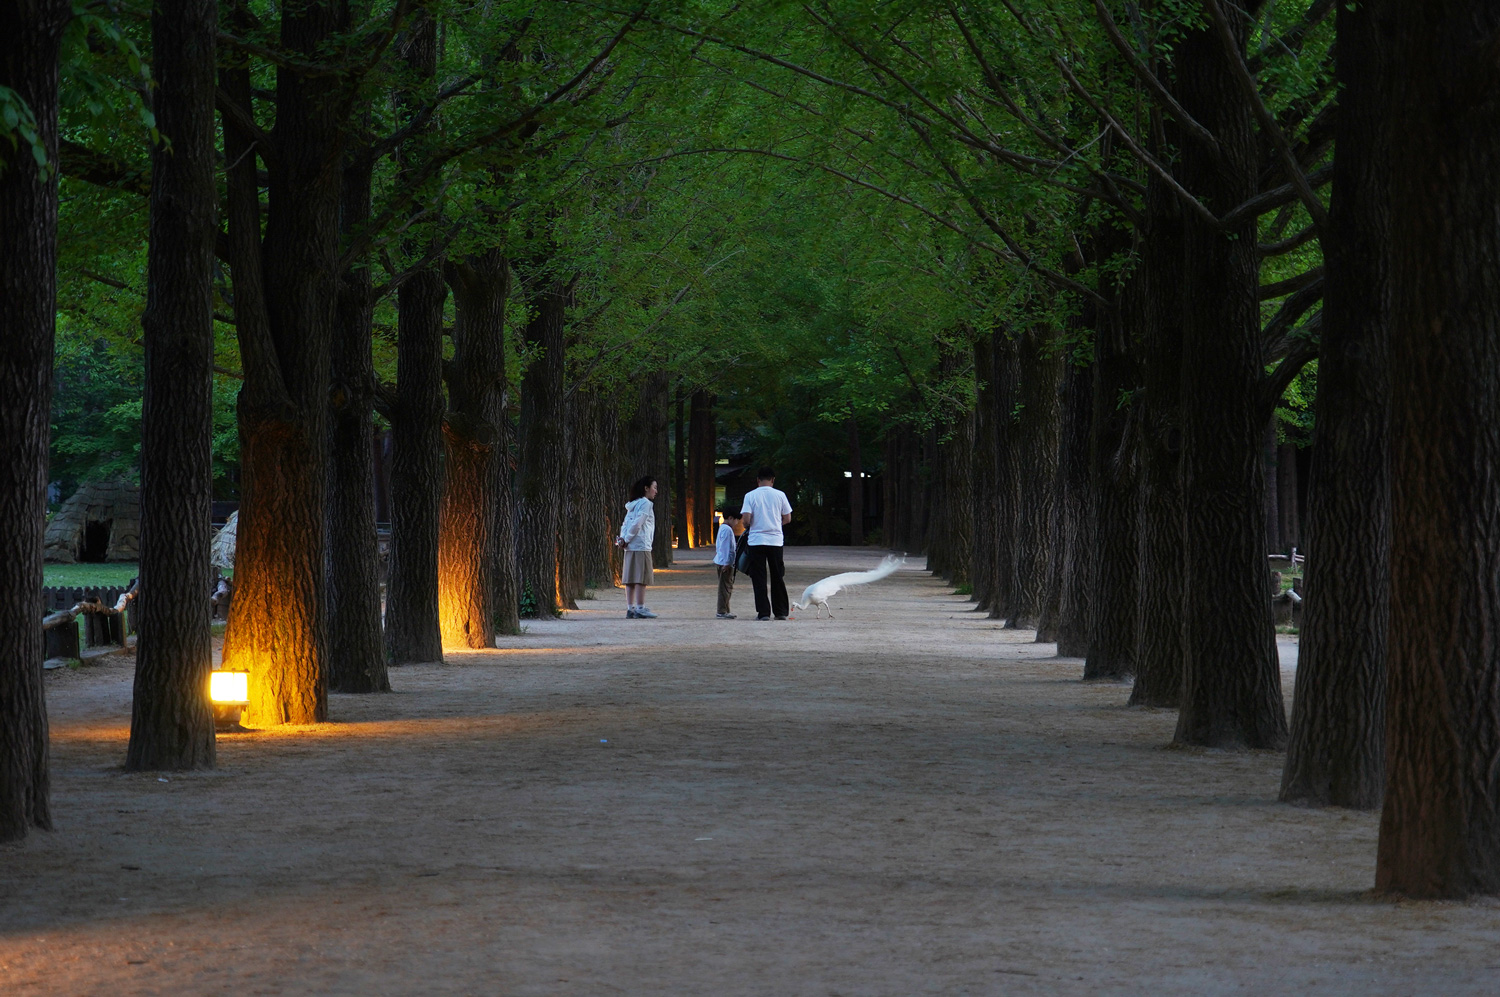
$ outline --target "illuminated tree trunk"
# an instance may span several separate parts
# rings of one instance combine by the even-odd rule
[[[497,586],[497,520],[502,511],[510,516],[508,469],[503,466],[505,366],[504,320],[510,281],[509,263],[498,249],[492,249],[461,264],[449,264],[447,271],[456,306],[453,359],[446,365],[449,407],[442,427],[447,457],[440,512],[439,565],[439,614],[442,642],[447,647],[483,648],[494,647]],[[502,609],[502,626],[510,621]],[[507,585],[514,588],[513,571]]]
[[[565,438],[563,395],[565,318],[569,292],[561,279],[538,274],[534,279],[541,284],[528,296],[531,313],[524,332],[527,347],[537,352],[524,374],[521,387],[520,454],[517,494],[519,509],[519,548],[522,590],[532,596],[536,617],[558,616],[559,531],[563,501]],[[660,533],[664,519],[659,518],[657,528]]]
[[[213,329],[211,302],[218,201],[215,173],[215,121],[217,0],[157,0],[152,16],[154,111],[158,125],[172,145],[153,148],[147,303],[142,320],[145,344],[145,387],[142,413],[139,632],[126,770],[213,768],[215,760],[214,722],[208,699],[211,646],[209,615]]]
[[[1336,154],[1329,216],[1331,230],[1322,242],[1326,271],[1307,529],[1306,585],[1290,734],[1281,790],[1282,801],[1372,809],[1381,804],[1385,777],[1386,640],[1390,607],[1390,517],[1388,320],[1390,302],[1387,282],[1389,118],[1380,90],[1385,78],[1383,42],[1370,6],[1364,4],[1337,9],[1337,75],[1341,85],[1335,139]]]
[[[372,354],[373,307],[370,272],[362,263],[346,270],[340,277],[337,307],[337,329],[333,340],[327,521],[329,551],[327,577],[329,687],[333,691],[349,693],[381,692],[390,690],[382,632],[375,492],[373,401],[375,379]],[[341,229],[345,243],[370,217],[371,163],[363,157],[345,166],[342,193]]]
[[[250,704],[244,719],[251,725],[318,722],[326,719],[326,636],[323,625],[326,418],[330,383],[330,350],[336,298],[339,194],[341,125],[337,78],[284,65],[278,71],[274,154],[269,157],[269,210],[262,247],[254,139],[226,122],[225,158],[229,165],[229,239],[236,321],[245,376],[238,407],[241,442],[242,495],[237,535],[235,596],[225,640],[225,668],[248,668]],[[340,4],[314,2],[282,13],[280,42],[286,51],[309,57],[319,53],[340,28]],[[223,70],[225,96],[249,113],[251,98],[249,74],[241,62]]]
[[[1259,267],[1254,219],[1223,232],[1184,212],[1182,389],[1184,532],[1184,674],[1176,743],[1214,747],[1283,748],[1287,729],[1268,593],[1263,511],[1264,474],[1259,450],[1268,409],[1262,398],[1266,361],[1258,301]],[[1178,178],[1213,211],[1227,212],[1257,193],[1259,153],[1250,109],[1238,89],[1232,60],[1211,28],[1189,31],[1178,45],[1175,62],[1182,103],[1218,139],[1217,155],[1195,143],[1183,145]]]
[[[1376,867],[1376,889],[1416,897],[1453,897],[1500,893],[1500,648],[1494,636],[1500,628],[1500,477],[1500,426],[1494,415],[1500,384],[1500,236],[1493,210],[1500,197],[1500,103],[1493,81],[1500,20],[1492,3],[1449,0],[1428,5],[1374,4],[1389,21],[1390,91],[1386,114],[1392,137],[1389,201],[1391,536],[1387,775]]]
[[[27,148],[6,149],[7,166],[0,174],[0,550],[0,748],[0,842],[23,839],[32,826],[50,830],[48,728],[42,673],[44,643],[39,607],[56,303],[57,216],[58,202],[56,174],[43,174]],[[46,0],[19,0],[0,7],[0,78],[26,101],[35,116],[39,137],[51,162],[56,162],[60,38],[71,16],[71,4]]]

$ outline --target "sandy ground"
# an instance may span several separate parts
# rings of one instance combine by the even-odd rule
[[[1124,709],[1125,687],[1079,683],[1080,663],[995,625],[914,566],[871,588],[835,598],[836,620],[755,623],[747,585],[736,594],[737,622],[715,621],[708,552],[692,552],[650,592],[659,621],[624,621],[619,592],[486,652],[453,653],[445,665],[397,669],[391,696],[334,696],[330,725],[220,737],[218,771],[183,775],[123,774],[131,673],[129,659],[49,675],[56,830],[0,849],[0,994],[761,994],[784,995],[1289,993],[1440,994],[1500,992],[1500,907],[1491,904],[1391,903],[1370,899],[1377,818],[1276,805],[1280,755],[1166,750],[1174,715]],[[787,558],[794,592],[813,578],[878,559],[865,551],[794,548]]]

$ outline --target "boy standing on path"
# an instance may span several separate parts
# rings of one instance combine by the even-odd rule
[[[774,488],[775,472],[771,467],[763,466],[757,472],[758,487],[747,494],[742,505],[743,522],[748,534],[749,565],[758,620],[762,621],[771,619],[786,620],[789,614],[789,598],[784,584],[783,527],[790,521],[792,509],[785,493]],[[768,574],[770,583],[770,598],[766,597]]]
[[[732,523],[740,523],[741,514],[726,508],[722,512],[724,522],[720,525],[716,540],[716,552],[714,560],[718,572],[717,619],[736,619],[735,614],[730,612],[730,599],[735,580],[736,536]]]

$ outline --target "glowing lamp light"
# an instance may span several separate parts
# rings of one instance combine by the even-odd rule
[[[217,730],[243,730],[239,723],[243,710],[248,704],[248,673],[241,671],[213,671],[210,680],[210,696]]]

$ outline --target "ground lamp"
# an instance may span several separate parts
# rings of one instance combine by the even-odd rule
[[[239,723],[243,710],[248,706],[248,671],[212,671],[210,685],[210,697],[213,709],[216,730],[225,731],[245,730]]]

